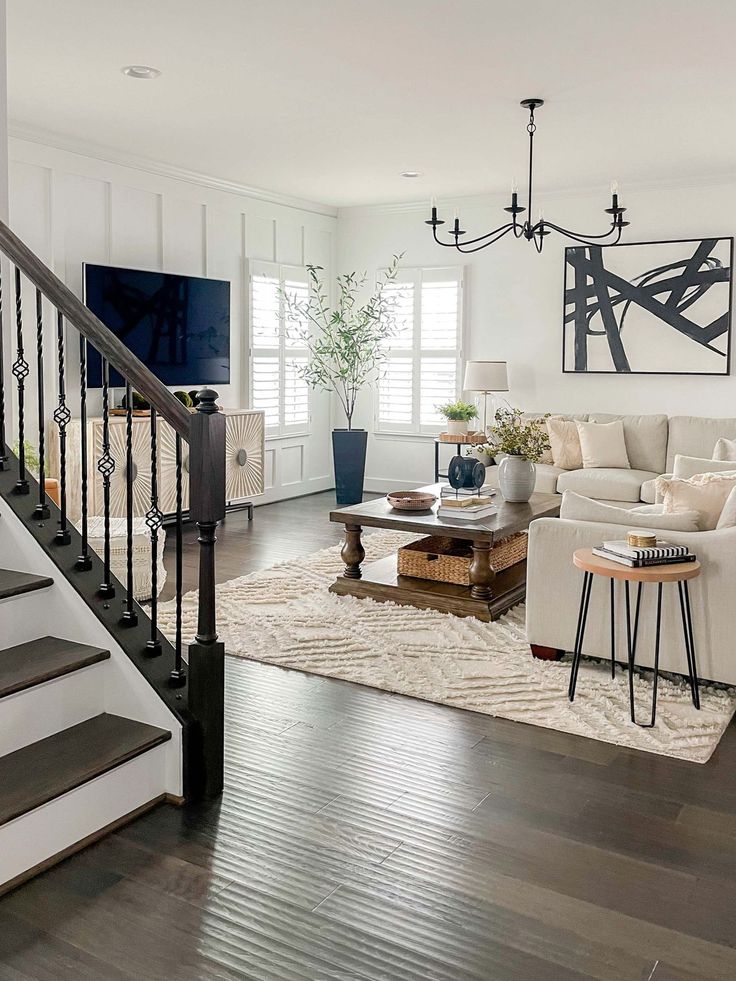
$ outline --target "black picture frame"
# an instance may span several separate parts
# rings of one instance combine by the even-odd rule
[[[562,319],[563,324],[562,373],[584,375],[692,375],[728,377],[731,373],[734,243],[733,236],[705,236],[698,238],[644,241],[606,246],[571,245],[565,249]],[[621,358],[621,328],[614,309],[620,304],[624,317],[630,308],[642,309],[667,326],[669,320],[682,322],[682,327],[668,325],[689,337],[691,328],[715,331],[705,342],[693,337],[693,342],[709,346],[724,362],[719,370],[687,370],[632,368],[624,350]],[[655,257],[632,282],[624,279],[606,267],[606,256],[635,247],[671,246],[683,245],[683,258],[678,262],[657,266]],[[722,291],[727,301],[727,309],[709,325],[695,324],[681,315],[713,286],[727,282],[727,289]],[[590,337],[608,335],[611,368],[588,368],[588,345]],[[656,292],[642,290],[642,286],[666,282],[654,276],[664,276],[680,265],[685,266],[676,283],[671,275],[666,280],[672,287],[665,302],[656,299]],[[727,267],[718,259],[703,271],[702,266],[719,246],[728,256]],[[608,323],[604,330],[590,331],[590,321],[597,315]],[[706,343],[726,335],[725,350],[718,350]],[[591,290],[595,290],[599,303],[588,304]],[[680,300],[673,304],[671,297],[678,295]],[[602,303],[606,307],[605,314],[599,309]],[[583,333],[585,351],[581,353]],[[570,280],[579,280],[573,287]],[[637,285],[636,278],[645,281]],[[664,312],[667,319],[657,315]]]

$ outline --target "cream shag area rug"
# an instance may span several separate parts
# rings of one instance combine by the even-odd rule
[[[736,692],[703,685],[700,713],[692,707],[688,686],[660,677],[656,728],[647,731],[630,723],[627,674],[619,670],[615,680],[610,679],[610,665],[582,662],[575,701],[568,702],[569,659],[549,663],[532,658],[525,639],[523,604],[494,623],[330,593],[328,587],[343,569],[338,545],[220,585],[217,591],[217,620],[219,633],[230,655],[345,680],[485,714],[554,729],[637,749],[701,763],[708,761],[736,710]],[[367,562],[385,556],[417,536],[381,531],[363,538]],[[189,592],[183,599],[184,636],[190,642],[196,630],[196,592]],[[165,634],[174,635],[174,603],[160,606],[160,625]],[[636,678],[637,701],[647,708],[651,695],[651,675]]]

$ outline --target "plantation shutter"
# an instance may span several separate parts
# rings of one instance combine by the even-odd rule
[[[387,358],[380,372],[376,413],[376,427],[378,431],[434,434],[442,428],[444,420],[435,409],[437,405],[456,399],[459,393],[459,374],[462,355],[462,267],[432,269],[405,269],[400,271],[396,281],[387,287],[387,291],[396,295],[395,315],[396,331],[386,342]]]
[[[287,321],[280,289],[284,289],[299,300],[308,300],[309,288],[306,270],[299,267],[289,267],[254,261],[251,265],[250,286],[251,337],[251,404],[253,408],[265,411],[266,434],[275,435],[308,431],[310,419],[309,388],[299,375],[299,368],[307,365],[308,353],[302,334],[309,325],[305,323],[293,324]]]

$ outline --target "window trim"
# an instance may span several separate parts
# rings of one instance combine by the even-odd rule
[[[279,424],[265,425],[265,439],[285,438],[295,436],[310,436],[312,432],[313,405],[311,387],[307,385],[307,423],[286,424],[283,420],[285,408],[285,364],[290,356],[309,358],[309,351],[307,347],[287,347],[283,297],[279,296],[279,340],[278,347],[257,345],[254,340],[253,282],[254,276],[262,275],[277,279],[281,289],[290,276],[301,281],[310,289],[307,267],[253,259],[248,261],[248,296],[247,300],[248,312],[248,397],[249,407],[253,409],[254,387],[254,361],[256,357],[270,357],[277,355],[279,368]]]
[[[380,377],[376,379],[374,390],[373,419],[373,434],[384,438],[399,437],[435,438],[442,430],[442,424],[435,425],[421,424],[420,418],[421,404],[421,357],[448,357],[448,350],[421,347],[421,309],[422,287],[425,274],[435,275],[443,273],[451,273],[458,283],[458,335],[459,345],[456,352],[456,385],[455,398],[460,398],[462,393],[462,373],[466,335],[464,303],[466,276],[466,268],[463,264],[450,266],[429,266],[405,267],[399,270],[397,282],[412,282],[414,287],[414,327],[411,348],[395,348],[393,356],[399,358],[405,355],[412,360],[412,423],[402,425],[397,423],[381,425],[380,414]]]

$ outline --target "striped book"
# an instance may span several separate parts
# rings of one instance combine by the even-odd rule
[[[687,546],[671,544],[660,540],[656,546],[643,547],[629,545],[627,541],[616,540],[618,541],[604,541],[602,546],[609,551],[633,559],[672,558],[681,557],[690,553]]]
[[[592,548],[592,553],[596,555],[630,568],[638,568],[671,564],[677,564],[695,561],[696,557],[694,554],[688,552],[683,555],[652,557],[636,557],[626,556],[614,551],[613,552],[602,546]]]

